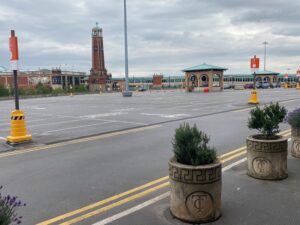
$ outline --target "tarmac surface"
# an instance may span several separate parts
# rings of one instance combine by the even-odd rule
[[[216,146],[219,157],[235,150],[237,151],[223,158],[223,167],[230,166],[223,174],[223,215],[220,220],[212,224],[300,224],[300,195],[299,186],[300,178],[297,172],[300,168],[298,160],[289,157],[289,178],[283,181],[275,182],[255,180],[247,176],[245,171],[245,148],[245,138],[256,131],[249,131],[246,125],[249,112],[251,107],[247,105],[250,90],[239,90],[214,93],[187,93],[176,91],[134,93],[133,98],[124,98],[119,94],[86,95],[70,97],[59,97],[21,100],[20,105],[26,114],[27,127],[34,140],[33,144],[13,150],[2,143],[0,157],[0,179],[6,193],[19,195],[28,205],[18,211],[24,218],[22,225],[40,224],[108,224],[143,224],[184,224],[170,217],[168,209],[169,200],[167,178],[168,169],[167,163],[172,154],[172,139],[176,128],[183,122],[196,123],[199,128],[211,136],[211,145]],[[290,110],[300,105],[300,91],[293,89],[271,89],[257,91],[262,104],[279,101]],[[3,138],[9,133],[9,114],[14,105],[12,101],[0,101],[0,133]],[[282,124],[281,129],[288,138],[290,134],[287,124]]]

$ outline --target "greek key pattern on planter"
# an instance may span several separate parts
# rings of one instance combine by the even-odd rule
[[[298,128],[293,128],[292,126],[291,136],[295,139],[300,139],[300,129]]]
[[[247,140],[247,150],[261,152],[275,153],[279,152],[286,151],[288,143],[286,142],[288,141],[272,142],[259,142],[255,141]]]
[[[292,154],[296,156],[297,157],[299,157],[300,155],[300,140],[294,140],[292,146]]]
[[[220,165],[216,167],[199,169],[192,169],[180,168],[175,166],[171,164],[169,164],[169,175],[171,179],[179,181],[185,183],[195,183],[193,184],[202,183],[210,183],[215,182],[221,179],[221,165]]]

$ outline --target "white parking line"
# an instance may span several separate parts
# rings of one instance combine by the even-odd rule
[[[37,113],[33,113],[31,114],[46,115],[55,117],[70,118],[75,118],[79,120],[93,120],[107,122],[124,123],[128,124],[141,125],[149,125],[146,123],[135,122],[127,121],[114,120],[100,119],[95,119],[87,118],[84,116],[71,116],[61,115],[49,114]]]
[[[170,194],[169,190],[168,192],[165,193],[147,201],[143,203],[129,209],[117,214],[113,216],[96,223],[92,224],[95,225],[104,225],[108,223],[110,223],[116,220],[126,216],[133,213],[157,202],[169,196]]]
[[[102,123],[97,123],[89,125],[78,126],[70,127],[62,129],[52,130],[43,132],[43,134],[52,133],[63,131],[68,130],[80,128],[90,127],[92,126],[101,125],[109,123],[112,123],[110,122],[104,122]]]
[[[119,213],[100,221],[93,224],[94,225],[104,225],[112,222],[121,218],[129,215],[144,208],[153,204],[171,195],[169,191],[163,194],[149,200],[133,207]],[[243,159],[237,161],[227,166],[222,169],[222,172],[224,172],[230,169],[235,166],[244,162],[248,159],[247,158],[243,158]]]

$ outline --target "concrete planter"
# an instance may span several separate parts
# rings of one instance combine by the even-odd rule
[[[288,174],[287,173],[287,154],[288,142],[286,137],[280,136],[276,136],[279,138],[272,140],[268,140],[260,139],[261,135],[255,135],[247,137],[247,143],[247,151],[248,171],[248,175],[255,178],[269,180],[279,180],[287,178]]]
[[[292,156],[300,159],[300,128],[293,128],[292,126],[292,147],[291,152]]]
[[[211,222],[217,220],[221,215],[221,180],[222,172],[221,163],[216,163],[200,166],[193,166],[177,163],[174,157],[169,160],[169,175],[171,191],[171,196],[170,209],[173,216],[183,221],[195,223]]]

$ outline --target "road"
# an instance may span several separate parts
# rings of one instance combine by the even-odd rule
[[[6,190],[21,197],[28,204],[19,212],[24,215],[23,225],[40,224],[74,224],[92,224],[100,220],[166,192],[169,186],[165,185],[168,168],[167,163],[172,154],[172,147],[171,142],[176,128],[184,121],[194,124],[211,136],[211,145],[215,146],[220,156],[244,146],[246,136],[255,131],[249,131],[246,125],[250,107],[246,104],[249,91],[229,91],[222,93],[198,93],[168,92],[140,93],[131,98],[123,98],[118,95],[92,95],[36,99],[29,99],[21,101],[21,107],[26,111],[28,128],[33,135],[36,145],[25,149],[0,153],[0,179]],[[300,102],[299,90],[290,90],[277,89],[259,91],[260,102],[280,101],[290,110],[295,108]],[[223,158],[224,166],[241,159],[245,156],[244,149]],[[1,110],[1,123],[5,124],[6,115],[14,104],[6,101],[0,102]],[[125,194],[119,198],[118,194],[123,193],[129,190],[134,193],[135,188],[152,181],[158,182],[139,189],[138,196],[130,198]],[[96,206],[90,204],[106,199],[105,209],[100,208],[101,204]],[[4,138],[7,129],[4,125],[1,134]],[[77,210],[88,205],[88,210]],[[284,124],[281,130],[287,130],[288,126]],[[44,222],[54,218],[54,223]],[[101,211],[88,214],[97,209]],[[111,196],[114,201],[107,201]],[[121,199],[125,202],[115,203]],[[70,216],[64,214],[71,212]],[[139,194],[145,190],[145,194]],[[283,133],[288,136],[289,132]]]

